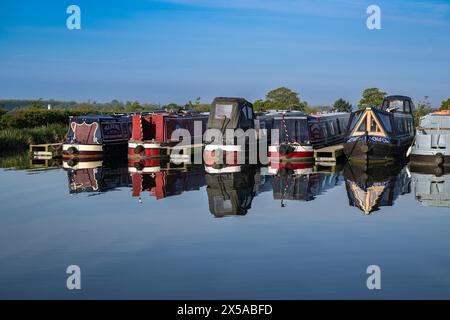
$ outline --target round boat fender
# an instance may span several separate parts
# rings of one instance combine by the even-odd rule
[[[434,160],[435,164],[439,166],[443,164],[444,162],[444,157],[442,153],[437,153]]]
[[[439,167],[435,167],[433,171],[435,176],[438,177],[442,176],[444,173],[444,169],[442,167],[438,166]]]
[[[73,147],[69,147],[67,151],[70,155],[75,155],[79,153],[79,152],[77,148],[72,146]]]
[[[71,158],[73,159],[69,159],[67,162],[67,163],[70,167],[74,167],[75,166],[79,163],[79,159],[77,158]]]
[[[145,151],[145,147],[141,145],[139,145],[134,148],[134,153],[136,154],[140,154]]]
[[[145,167],[144,164],[143,164],[139,161],[140,162],[136,162],[134,165],[134,166],[138,171],[142,171]]]
[[[362,144],[360,148],[361,152],[366,153],[368,153],[369,149],[369,146],[365,144]]]

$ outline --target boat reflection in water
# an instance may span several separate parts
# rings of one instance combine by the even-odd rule
[[[442,207],[450,207],[450,172],[440,170],[440,174],[435,175],[434,168],[427,170],[423,166],[419,171],[417,168],[411,167],[413,172],[411,173],[415,194],[415,198],[425,206]]]
[[[103,159],[105,160],[93,161],[88,161],[74,162],[70,160],[68,161],[63,161],[63,167],[67,172],[69,184],[69,192],[72,194],[85,192],[94,193],[101,193],[114,190],[118,188],[130,187],[130,179],[126,165],[126,160],[124,163],[123,159]]]
[[[184,192],[197,190],[206,185],[204,169],[203,165],[192,165],[185,163],[181,163],[175,164],[169,160],[153,159],[144,159],[138,160],[129,159],[128,164],[128,171],[131,176],[132,182],[132,196],[138,198],[141,202],[141,193],[147,192],[158,200],[168,197],[182,194]]]
[[[258,166],[245,165],[239,166],[228,166],[205,166],[206,173],[207,191],[210,212],[216,217],[220,217],[240,215],[245,215],[251,207],[252,202],[254,197],[260,193],[271,190],[270,177],[263,176]]]
[[[398,196],[406,194],[411,192],[411,177],[408,168],[404,165],[383,165],[353,164],[347,163],[344,168],[344,175],[347,193],[349,201],[349,205],[357,207],[364,212],[366,216],[377,210],[382,206],[392,206]]]
[[[312,163],[272,163],[269,167],[269,173],[274,175],[272,183],[273,187],[273,193],[274,199],[281,200],[281,207],[285,207],[284,200],[290,200],[309,201],[313,200],[319,195],[340,184],[340,172],[319,172],[315,171],[319,168]]]

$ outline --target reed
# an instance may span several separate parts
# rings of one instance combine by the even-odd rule
[[[59,142],[63,142],[65,138],[68,129],[67,125],[55,124],[51,124],[47,126],[41,126],[33,128],[25,128],[21,129],[15,128],[8,128],[0,130],[0,153],[7,153],[13,151],[26,149],[31,144],[54,143]]]

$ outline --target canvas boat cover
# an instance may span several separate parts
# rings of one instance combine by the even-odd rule
[[[244,130],[254,127],[254,119],[255,117],[252,104],[243,98],[233,98],[219,97],[214,99],[211,105],[210,114],[208,121],[208,129],[218,129],[222,130],[240,128]]]

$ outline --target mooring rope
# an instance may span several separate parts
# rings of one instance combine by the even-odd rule
[[[282,122],[284,129],[284,134],[285,138],[284,142],[289,142],[289,136],[286,123],[285,119],[285,115],[283,112],[282,118]]]

